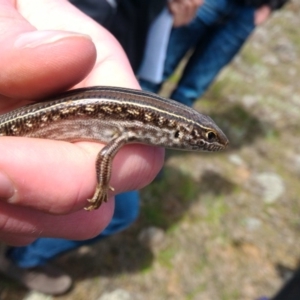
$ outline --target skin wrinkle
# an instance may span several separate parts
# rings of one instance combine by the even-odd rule
[[[21,222],[17,224],[20,226],[13,226],[16,224],[13,219],[4,215],[5,216],[1,216],[0,223],[0,232],[5,231],[7,227],[10,230],[6,233],[11,234],[16,234],[24,236],[24,235],[31,236],[36,230],[33,226],[31,230],[28,230],[27,226],[32,224],[25,222]],[[8,204],[1,204],[2,208],[2,209],[0,210],[5,211],[5,205],[10,205]],[[3,219],[3,218],[5,218],[4,222]],[[31,233],[28,232],[31,231]],[[3,208],[4,205],[4,210]]]
[[[10,228],[8,225],[9,219],[10,218],[2,215],[0,215],[0,232],[5,231],[6,228]]]
[[[151,171],[151,166],[156,165],[157,165],[158,160],[164,159],[163,158],[161,154],[158,158],[158,155],[155,155],[156,151],[157,151],[157,147],[151,147],[150,155],[151,153],[150,159],[146,161],[146,164],[144,164],[144,169],[149,168]],[[154,172],[150,171],[151,172],[147,172],[147,182],[152,182],[156,175]],[[140,168],[139,171],[139,172],[135,178],[137,179],[141,178],[141,174],[143,174],[145,170],[144,170]],[[162,153],[164,153],[164,149],[160,148]],[[139,185],[141,185],[140,181],[136,183]]]
[[[101,53],[102,60],[106,59],[110,56],[116,56],[108,50],[116,45],[110,45],[112,40],[120,47],[119,44],[108,31],[99,31],[98,29],[99,25],[93,20],[89,18],[79,10],[73,6],[73,5],[66,1],[66,6],[67,4],[69,10],[75,13],[80,15],[85,21],[86,23],[84,27],[81,26],[80,22],[74,22],[74,14],[72,13],[65,14],[61,9],[58,10],[54,2],[62,2],[60,1],[53,1],[49,1],[53,8],[48,11],[46,17],[41,18],[36,18],[36,16],[32,16],[30,19],[35,26],[40,30],[48,30],[49,28],[48,23],[52,23],[52,17],[56,16],[58,18],[56,20],[59,24],[58,29],[65,31],[72,31],[85,34],[93,37],[94,41],[101,40],[101,43],[96,43],[97,52]],[[24,16],[29,18],[26,6],[26,1],[22,1],[25,2],[21,7],[24,13]],[[71,29],[69,24],[72,24],[72,29]],[[31,1],[27,1],[30,3]]]
[[[150,181],[155,175],[155,169],[152,168],[153,164],[157,166],[157,161],[153,160],[157,149],[141,145],[130,145],[128,148],[124,147],[120,153],[117,161],[114,166],[112,184],[116,188],[116,192],[119,193],[129,189],[127,185],[126,188],[119,186],[119,182],[126,182],[126,177],[135,178],[143,178],[143,181]],[[80,179],[80,184],[82,190],[77,189],[71,190],[69,188],[68,192],[72,198],[76,200],[72,207],[65,206],[59,206],[60,210],[52,208],[52,204],[55,203],[56,195],[52,193],[53,201],[49,199],[47,207],[42,201],[40,208],[41,209],[54,213],[60,213],[64,211],[72,212],[69,210],[76,206],[76,203],[82,203],[83,198],[87,199],[91,195],[95,185],[95,178],[94,159],[100,148],[100,144],[96,143],[91,144],[86,142],[79,142],[77,143],[80,156],[83,153],[86,158],[82,161],[91,162],[90,166],[86,170],[82,171],[88,175],[82,176],[84,177],[73,175],[76,180]],[[33,190],[29,189],[27,193],[27,187],[32,183],[30,178],[22,177],[22,183],[19,179],[18,185],[21,185],[21,193],[14,196],[18,199],[24,199],[24,192],[29,202],[36,206],[37,204],[32,198],[38,197]],[[67,153],[65,154],[72,153],[71,149],[76,145],[66,142],[50,141],[54,144],[59,142],[62,146],[58,156],[63,157],[65,152]],[[56,159],[56,154],[46,151],[43,154],[45,161],[51,161]],[[137,164],[134,168],[136,170],[134,174],[127,174],[127,165],[131,166],[131,161]],[[19,165],[19,162],[23,162],[23,156],[22,151],[16,153],[18,156],[14,158],[15,164]],[[151,160],[144,161],[143,155],[145,148],[150,150]],[[40,176],[36,178],[37,182],[32,184],[39,184],[40,181],[47,177],[47,172],[43,172]],[[72,164],[75,169],[77,154],[74,158],[70,158],[69,164]],[[131,180],[128,182],[134,182],[134,188],[136,189],[140,185],[140,181]],[[37,144],[37,146],[30,156],[32,159],[36,156],[35,152],[39,149]],[[15,138],[11,144],[12,148],[16,141]],[[139,174],[146,174],[149,175],[145,178]],[[29,179],[28,184],[23,182],[25,179]],[[38,144],[42,143],[42,140],[36,140]],[[61,188],[64,188],[64,182],[61,183]],[[133,148],[135,148],[135,153],[131,153]],[[57,174],[59,178],[64,175]],[[68,193],[64,198],[69,198]],[[120,168],[116,169],[116,164]],[[89,191],[87,192],[87,186],[89,187]],[[36,165],[33,159],[34,167]],[[21,170],[23,170],[22,163],[21,166]],[[143,165],[142,169],[138,168]],[[7,142],[10,138],[6,138]],[[6,167],[5,164],[2,169]],[[68,165],[65,166],[67,169]]]
[[[78,41],[78,37],[75,38],[70,38],[69,42],[81,50],[85,49],[89,51],[89,58],[85,59],[81,53],[74,52],[72,60],[65,61],[70,55],[70,51],[64,50],[61,56],[52,56],[49,61],[45,60],[44,52],[43,48],[37,51],[38,56],[34,59],[36,63],[29,63],[33,58],[33,54],[31,54],[31,49],[21,49],[17,51],[26,58],[18,63],[18,56],[14,57],[8,55],[7,60],[11,60],[10,64],[6,63],[6,67],[1,67],[0,81],[6,84],[2,84],[2,94],[5,93],[10,96],[13,100],[12,102],[16,102],[14,95],[19,93],[18,85],[21,85],[21,89],[25,90],[29,84],[37,78],[41,78],[45,82],[44,85],[37,86],[37,89],[32,91],[26,98],[31,100],[35,98],[41,99],[41,95],[33,96],[36,92],[43,89],[47,83],[48,89],[48,93],[55,93],[51,87],[57,85],[55,78],[60,71],[62,65],[64,65],[66,70],[70,68],[72,72],[78,73],[73,80],[73,82],[68,79],[61,81],[61,89],[64,89],[73,85],[79,80],[76,77],[89,73],[94,64],[95,49],[93,44],[88,40],[84,40]],[[55,42],[55,47],[50,46],[58,55],[64,41]],[[10,108],[23,105],[24,101],[15,104],[11,103]],[[84,68],[79,69],[80,65],[82,65],[84,60],[87,60]],[[37,63],[40,67],[38,71],[36,67]],[[5,105],[3,100],[1,105]]]
[[[30,6],[31,6],[34,1],[27,1],[27,3],[26,4],[26,0],[15,0],[17,10],[20,11],[25,19],[30,20],[34,19],[36,14],[35,15],[34,10],[30,9]],[[52,1],[47,1],[47,9],[50,14],[52,9],[53,11],[54,10],[56,5],[57,5],[54,0]],[[23,9],[27,7],[29,8],[29,9]],[[45,15],[42,16],[45,17]],[[62,28],[61,28],[62,30],[64,29]],[[45,0],[43,1],[46,2]],[[52,8],[51,7],[52,4]]]
[[[20,247],[21,246],[25,246],[33,242],[34,242],[35,238],[29,237],[24,237],[23,235],[19,235],[15,234],[13,236],[10,234],[0,234],[0,240],[4,241],[11,246],[16,246]]]
[[[35,238],[42,232],[47,232],[54,224],[60,228],[67,226],[69,230],[74,228],[74,224],[80,224],[81,220],[85,220],[87,212],[85,211],[79,211],[74,214],[70,220],[68,216],[64,217],[69,219],[69,222],[66,223],[64,218],[60,218],[59,216],[54,216],[50,218],[47,217],[47,214],[41,213],[35,216],[30,219],[26,218],[26,213],[28,213],[30,209],[22,208],[22,209],[14,207],[8,204],[2,203],[1,205],[2,207],[1,211],[8,213],[11,210],[17,210],[14,218],[7,217],[5,221],[5,227],[1,226],[1,231],[6,229],[7,234],[20,235],[30,237],[28,238],[35,237]],[[89,225],[88,222],[85,222],[86,227],[78,227],[76,232],[72,231],[73,232],[71,238],[81,240],[79,239],[91,238],[95,236],[95,234],[99,234],[99,227],[94,227],[92,232],[86,233],[86,229]],[[97,218],[97,214],[101,214],[101,208],[97,211],[93,212],[89,212],[89,222],[92,217]],[[110,218],[110,215],[104,215],[103,221],[108,222]],[[64,232],[60,232],[58,237],[62,238],[66,238]],[[39,226],[41,220],[43,219],[44,227]],[[46,237],[55,237],[51,234],[47,234]],[[16,223],[14,219],[19,219],[21,222]],[[19,226],[11,226],[16,224]],[[90,215],[95,213],[95,216]],[[25,214],[21,212],[24,210]],[[7,231],[6,226],[9,230]]]
[[[161,155],[157,155],[157,147],[148,147],[144,145],[136,145],[130,144],[123,147],[117,155],[113,163],[111,183],[112,186],[115,187],[115,182],[122,182],[124,178],[120,177],[120,174],[126,173],[128,166],[131,167],[135,164],[138,165],[134,168],[138,170],[133,174],[129,176],[134,180],[130,180],[130,186],[127,186],[126,189],[120,187],[114,192],[110,191],[109,193],[110,197],[108,198],[113,199],[112,195],[118,194],[126,191],[133,190],[137,188],[137,186],[141,186],[140,178],[143,178],[143,181],[148,183],[152,181],[157,173],[153,170],[152,166],[160,165],[163,159],[164,150],[161,147],[160,154]],[[139,153],[143,152],[143,148],[147,147],[149,154],[149,159],[145,161]],[[91,155],[89,151],[84,147],[86,143],[84,142],[78,143],[78,146],[83,149],[87,156]],[[131,148],[134,147],[139,147],[134,154],[132,153]],[[83,199],[79,192],[77,199]],[[142,175],[146,173],[147,175],[146,179]],[[94,189],[91,189],[91,195],[92,196]],[[102,143],[94,143],[97,145],[102,145]],[[143,159],[143,164],[139,163]],[[82,181],[80,186],[84,186]],[[123,159],[119,156],[127,158]],[[100,151],[103,147],[98,149]],[[141,165],[144,168],[140,168]],[[147,184],[143,184],[144,187]],[[95,172],[93,169],[93,174]],[[118,165],[118,168],[115,166]],[[95,184],[96,187],[96,181]]]
[[[16,227],[14,227],[9,224],[9,218],[6,219],[8,219],[5,225],[8,229],[9,227],[9,234],[16,234],[20,236],[25,236],[28,238],[36,237],[37,235],[40,236],[43,231],[42,229],[38,229],[38,226],[36,226],[33,219],[32,222],[22,222],[18,223],[22,226]],[[12,221],[12,225],[16,224],[15,223],[13,219]],[[1,231],[6,228],[4,227],[0,229],[0,231]]]
[[[116,60],[116,55],[108,50],[115,47],[121,48],[119,44],[112,35],[108,32],[100,32],[97,30],[95,30],[95,26],[98,26],[96,22],[88,18],[80,12],[76,8],[72,6],[72,10],[76,10],[76,12],[81,14],[83,18],[88,19],[88,25],[83,28],[76,21],[76,25],[72,27],[71,31],[75,31],[87,34],[93,37],[94,41],[101,40],[101,43],[97,42],[95,43],[98,53],[101,53],[101,60],[98,55],[96,64],[94,68],[100,71],[95,74],[91,74],[85,78],[83,82],[88,85],[93,85],[98,84],[102,81],[102,85],[105,85],[107,81],[111,82],[110,78],[113,78],[116,76],[115,71],[112,77],[107,72],[108,69],[112,70],[116,69],[114,67],[110,68],[105,68],[104,64],[106,65],[112,61],[114,63]],[[54,10],[53,14],[55,13],[57,16],[57,21],[60,25],[59,27],[63,30],[70,30],[69,24],[73,22],[73,15],[69,14],[68,13],[68,17],[61,19],[60,17],[61,11]],[[36,18],[31,22],[39,29],[46,30],[50,28],[47,25],[49,18],[51,21],[51,10],[47,15],[47,19],[40,20]],[[120,86],[128,87],[128,80],[126,76],[124,79],[123,74],[118,73],[117,76],[121,78],[116,81],[120,82]],[[125,57],[125,54],[121,54],[123,55],[122,59],[118,57],[118,59],[120,62],[120,66],[124,64],[124,60],[127,63],[126,68],[131,70],[130,66]],[[25,5],[21,5],[21,9],[25,10],[25,17],[26,15],[26,9]],[[82,86],[82,82],[76,85],[76,87]],[[70,6],[72,4],[66,3]],[[101,70],[107,70],[105,72]],[[98,67],[101,65],[101,68]],[[136,87],[138,88],[138,84]]]
[[[57,143],[61,145],[65,145],[65,152],[62,148],[59,154],[60,158],[64,156],[64,153],[70,153],[71,149],[76,146],[66,142],[56,141],[52,141],[53,143]],[[73,153],[77,153],[75,157],[69,161],[67,166],[63,170],[62,175],[57,174],[62,178],[64,177],[63,173],[68,173],[66,169],[70,165],[74,165],[73,160],[76,164],[76,157],[82,153],[81,149],[79,149]],[[51,165],[51,161],[55,161],[56,157],[55,153],[53,154],[49,151],[45,151],[43,154],[45,160],[49,162],[49,166]],[[22,151],[18,152],[16,151],[14,155],[14,159],[16,165],[18,161],[22,162],[23,156]],[[31,149],[30,159],[34,162],[38,149],[39,149],[37,145]],[[34,177],[33,179],[38,181],[36,183],[32,182],[32,178],[23,177],[22,176],[22,181],[28,178],[30,187],[30,184],[37,185],[42,180],[38,177]],[[25,192],[28,185],[23,183],[19,179],[19,185],[21,185],[23,190],[25,186]],[[42,146],[46,141],[40,140],[34,141]],[[50,180],[48,172],[44,172],[40,175],[47,176],[47,180]],[[31,198],[31,193],[33,197],[35,196],[34,191],[31,191],[30,194],[27,194],[27,197]],[[14,147],[13,145],[16,143],[16,138],[10,140],[12,140],[11,146]],[[1,170],[6,168],[6,163],[1,166]],[[74,178],[78,178],[80,172],[78,172]],[[38,167],[38,165],[33,165],[34,168]],[[67,186],[72,187],[72,183]],[[22,191],[22,198],[23,196],[24,191]],[[19,169],[23,172],[23,168]],[[85,176],[79,178],[87,178]],[[54,202],[55,205],[55,201],[50,201],[51,203]],[[6,156],[9,157],[9,152]],[[89,157],[90,161],[93,158]],[[29,140],[25,138],[28,142],[29,144]],[[57,193],[55,193],[55,196],[53,195],[55,198]],[[70,196],[72,195],[69,190]],[[64,206],[64,211],[66,208]],[[16,154],[19,156],[15,156]]]
[[[9,3],[8,5],[1,5],[3,3],[0,3],[0,16],[1,23],[7,23],[7,20],[10,20],[11,24],[11,27],[9,33],[3,26],[3,28],[2,32],[0,29],[0,35],[2,40],[6,40],[6,36],[10,36],[17,35],[17,33],[25,32],[27,31],[34,30],[36,29],[23,18],[20,19],[20,15],[16,14],[17,13],[10,11],[12,10],[8,8]]]
[[[43,4],[37,3],[30,0],[28,1],[24,0],[19,2],[19,9],[24,17],[29,20],[31,20],[31,24],[35,25],[39,30],[48,30],[52,23],[52,18],[56,16],[56,30],[69,31],[70,29],[70,24],[72,24],[72,31],[84,33],[85,30],[87,35],[95,36],[95,33],[100,33],[97,29],[99,25],[70,3],[66,0],[62,6],[62,1],[57,1],[53,0],[49,1],[43,1]],[[75,14],[77,18],[80,14],[80,17],[85,20],[84,28],[81,24],[81,22],[74,22]],[[39,14],[33,14],[32,5],[41,12]],[[47,7],[47,13],[43,8]],[[86,24],[89,24],[88,29]]]

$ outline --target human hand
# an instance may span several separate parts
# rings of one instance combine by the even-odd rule
[[[116,40],[103,28],[78,10],[65,0],[0,0],[0,114],[33,101],[65,90],[73,86],[80,87],[99,85],[121,86],[132,88],[140,88],[125,55]],[[97,143],[86,142],[70,143],[58,141],[12,137],[0,137],[0,240],[12,245],[25,245],[42,236],[72,239],[85,239],[92,238],[105,228],[111,219],[114,207],[113,196],[96,211],[87,212],[82,209],[87,204],[86,200],[92,196],[96,185],[95,166],[96,155],[103,146]],[[111,183],[117,193],[128,190],[138,189],[149,183],[155,176],[162,164],[163,150],[142,145],[129,145],[120,151],[114,160]]]
[[[254,22],[255,26],[258,26],[262,24],[268,19],[271,14],[271,7],[267,5],[263,5],[255,10],[254,18]]]
[[[178,27],[186,25],[190,23],[193,19],[194,18],[199,7],[203,4],[204,0],[172,0],[167,3],[169,4],[168,5],[169,9],[173,16],[173,25],[174,27]]]

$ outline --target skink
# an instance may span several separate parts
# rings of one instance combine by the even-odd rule
[[[95,87],[71,90],[50,99],[22,107],[0,116],[0,136],[22,136],[34,138],[40,138],[69,141],[92,140],[104,142],[106,146],[99,152],[96,161],[96,168],[97,184],[95,192],[92,198],[88,199],[89,205],[84,209],[89,210],[97,209],[102,203],[107,201],[108,190],[114,190],[109,184],[113,159],[122,146],[129,143],[139,143],[175,149],[197,151],[219,151],[225,149],[228,143],[226,136],[210,117],[204,115],[191,108],[169,99],[163,98],[155,94],[143,91],[114,87]]]

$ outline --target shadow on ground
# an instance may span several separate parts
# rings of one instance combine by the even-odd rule
[[[151,251],[140,244],[137,237],[141,231],[148,226],[156,226],[167,230],[178,223],[192,204],[196,201],[202,201],[202,197],[206,195],[219,195],[230,194],[235,189],[235,185],[219,174],[212,171],[205,171],[197,181],[173,168],[165,168],[163,178],[167,177],[168,180],[161,179],[154,182],[151,188],[141,192],[142,196],[140,217],[136,223],[126,231],[103,240],[91,246],[74,251],[66,255],[58,260],[60,266],[71,274],[75,281],[80,281],[99,276],[108,278],[130,273],[143,272],[151,267],[155,257]]]
[[[240,105],[234,105],[229,107],[224,111],[215,115],[213,112],[210,115],[215,122],[220,126],[227,136],[230,142],[230,148],[235,150],[240,148],[246,145],[250,145],[254,143],[256,139],[265,137],[270,132],[274,130],[271,125],[261,121],[255,116],[250,113],[246,110]]]

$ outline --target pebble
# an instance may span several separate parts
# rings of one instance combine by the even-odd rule
[[[300,106],[300,95],[298,94],[294,94],[292,93],[294,92],[289,90],[289,95],[291,95],[291,102],[295,105]]]
[[[269,70],[266,66],[257,64],[253,66],[254,76],[257,80],[260,80],[267,79],[270,74],[269,75]]]
[[[53,298],[52,296],[48,295],[38,292],[34,291],[30,291],[23,299],[24,300],[52,300]]]
[[[254,175],[254,181],[257,185],[257,188],[258,192],[262,197],[264,202],[268,204],[270,204],[275,202],[283,195],[285,191],[285,187],[282,179],[278,174],[270,172],[263,172],[265,173],[261,173]]]
[[[262,26],[258,26],[260,27],[256,28],[255,35],[255,41],[254,39],[253,43],[256,49],[261,49],[262,45],[262,42],[265,42],[269,40],[270,38],[270,34],[266,27]]]
[[[165,233],[163,229],[154,226],[150,226],[150,227],[143,229],[139,235],[138,239],[142,245],[153,250],[153,249],[157,248],[162,245],[165,239]]]
[[[295,46],[288,40],[284,38],[281,38],[277,43],[277,44],[274,48],[274,49],[278,56],[281,62],[292,62],[297,60],[297,53],[295,49]]]
[[[262,57],[263,62],[271,65],[276,66],[279,64],[279,60],[278,57],[273,54],[268,53],[268,54]]]
[[[134,299],[129,292],[126,291],[122,289],[117,289],[114,291],[105,293],[97,300],[132,300]]]
[[[247,108],[250,108],[255,105],[258,101],[257,97],[252,95],[245,95],[244,97],[243,95],[242,101],[243,105]]]
[[[239,166],[244,166],[245,164],[245,163],[241,157],[239,155],[235,154],[232,154],[228,156],[228,160],[233,164]]]
[[[300,155],[296,155],[294,158],[293,162],[293,166],[297,174],[300,176]]]
[[[249,217],[244,220],[246,227],[249,231],[253,231],[257,230],[261,227],[262,223],[259,219],[255,218]]]

